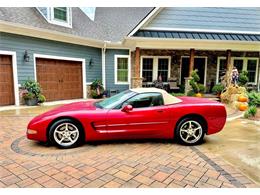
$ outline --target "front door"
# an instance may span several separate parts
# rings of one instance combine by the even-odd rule
[[[108,112],[107,117],[107,134],[116,138],[127,138],[150,137],[163,137],[168,133],[169,129],[170,117],[170,113],[166,106],[163,105],[162,97],[160,93],[142,93],[144,94],[139,94],[131,98],[125,102],[122,106],[129,104],[133,106],[133,110],[128,112],[124,112],[120,109],[113,109]]]
[[[206,59],[207,58],[201,57],[195,57],[194,60],[194,70],[196,69],[198,70],[198,74],[200,78],[200,79],[199,83],[204,84],[205,78]],[[183,84],[185,83],[185,79],[184,78],[189,76],[189,62],[190,58],[188,57],[183,57],[181,63],[181,83]]]

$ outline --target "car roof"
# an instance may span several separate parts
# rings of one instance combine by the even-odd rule
[[[132,88],[134,89],[129,89],[132,91],[138,93],[150,93],[154,92],[157,93],[161,93],[163,97],[164,101],[164,105],[167,105],[174,104],[182,102],[182,100],[178,98],[171,95],[164,90],[156,88]]]

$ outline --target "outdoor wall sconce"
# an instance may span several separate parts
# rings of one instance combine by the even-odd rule
[[[29,57],[28,53],[26,49],[24,55],[24,60],[25,62],[29,62],[30,58],[30,55]]]
[[[89,66],[92,66],[93,64],[93,59],[91,58],[89,62]]]

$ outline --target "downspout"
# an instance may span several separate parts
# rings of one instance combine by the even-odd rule
[[[105,42],[103,47],[102,50],[102,81],[104,89],[106,89],[106,69],[105,64],[106,64],[105,60],[106,46],[106,42]]]
[[[258,52],[258,56],[259,54],[258,59],[258,69],[257,78],[258,76],[257,81],[257,90],[259,93],[260,88],[259,90],[260,85],[259,87],[260,83],[260,66],[259,68],[260,62],[260,52]]]

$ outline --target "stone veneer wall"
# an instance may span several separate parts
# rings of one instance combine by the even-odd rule
[[[179,79],[180,71],[181,71],[180,67],[181,63],[181,56],[189,56],[191,51],[187,50],[168,50],[146,49],[140,49],[140,56],[171,56],[171,77],[175,77]],[[209,90],[212,81],[215,85],[216,80],[217,64],[217,58],[219,57],[226,56],[226,51],[202,51],[204,50],[196,51],[195,49],[195,56],[206,56],[207,58],[207,65],[206,82],[207,90]],[[259,57],[259,53],[257,52],[238,52],[232,51],[232,57]],[[135,67],[135,55],[133,51],[131,54],[132,70],[132,74],[131,72],[132,77],[134,75]],[[133,87],[133,83],[132,81],[132,85]]]

